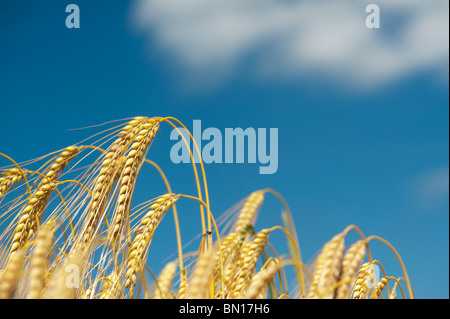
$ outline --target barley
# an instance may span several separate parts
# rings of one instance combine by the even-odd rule
[[[103,299],[114,299],[118,297],[119,296],[120,288],[120,284],[118,280],[119,276],[116,272],[113,272],[104,280],[103,285],[103,289],[100,298]]]
[[[77,247],[86,247],[93,239],[101,213],[103,212],[106,205],[106,201],[112,189],[114,181],[118,176],[122,162],[121,159],[128,145],[140,131],[142,126],[148,119],[139,117],[132,120],[118,133],[118,137],[109,148],[104,158],[92,192],[91,200],[89,206],[88,212],[81,236],[81,242],[77,243]]]
[[[136,226],[131,210],[137,176],[144,164],[147,153],[163,121],[173,124],[174,118],[136,117],[121,128],[112,142],[94,164],[77,165],[77,170],[83,170],[75,183],[81,184],[86,191],[76,191],[70,186],[61,187],[61,200],[57,208],[66,207],[62,215],[58,209],[54,212],[61,220],[61,232],[55,239],[56,223],[54,219],[39,227],[55,190],[66,166],[83,148],[101,149],[99,143],[109,135],[87,146],[66,148],[43,172],[44,176],[27,186],[30,196],[21,194],[14,200],[0,208],[0,227],[5,227],[0,237],[0,280],[0,298],[26,297],[30,299],[94,298],[111,299],[134,298],[133,293],[141,289],[150,246],[156,229],[166,213],[182,195],[171,194],[169,183],[161,169],[155,165],[170,192],[150,202],[149,211],[142,214],[142,206],[135,208],[139,219]],[[300,278],[293,289],[288,286],[277,249],[267,250],[270,230],[283,228],[278,226],[255,233],[254,224],[266,192],[276,193],[267,189],[255,191],[239,204],[240,209],[228,234],[222,232],[229,229],[230,224],[216,230],[221,234],[221,244],[214,243],[212,231],[204,232],[196,259],[186,267],[170,262],[163,269],[151,290],[151,297],[159,299],[178,298],[221,298],[267,298],[269,294],[278,297],[361,299],[395,298],[397,287],[405,298],[402,287],[395,277],[385,277],[375,284],[374,262],[363,263],[370,239],[358,241],[345,250],[344,233],[338,234],[323,246],[315,262],[315,268],[312,274],[305,268],[311,283],[306,296],[302,276],[295,267],[293,274]],[[27,177],[20,168],[0,169],[0,201]],[[297,267],[301,264],[296,252],[298,248],[292,219],[282,218],[288,221],[283,229],[289,241],[291,258],[288,263]],[[371,236],[384,242],[397,255],[410,295],[414,297],[403,262],[391,245],[377,236]],[[198,192],[208,197],[207,182],[202,165],[203,180],[202,188],[194,165]],[[175,217],[180,264],[193,253],[182,256],[183,245],[179,237],[178,221]],[[274,260],[257,272],[258,260],[263,253],[264,260]],[[389,279],[396,280],[394,289],[384,292]],[[181,266],[179,282],[173,283],[177,268]],[[209,216],[215,227],[221,227],[221,221]],[[274,282],[274,278],[281,268],[280,282]],[[288,211],[286,202],[278,195],[279,199]],[[27,161],[27,165],[37,161]],[[346,229],[358,229],[354,226]]]
[[[385,277],[383,277],[377,284],[374,290],[374,291],[371,296],[371,299],[376,299],[380,298],[380,297],[385,286],[388,281],[389,280]]]
[[[224,297],[223,293],[229,289],[229,285],[232,281],[234,275],[238,266],[237,265],[237,260],[241,252],[243,243],[245,239],[246,233],[237,234],[239,233],[230,233],[225,239],[223,243],[220,248],[222,252],[222,259],[219,259],[219,254],[216,259],[215,274],[215,279],[218,280],[221,275],[220,270],[221,272],[221,260],[224,264],[224,279],[225,291],[220,290],[217,298],[222,298]],[[247,245],[251,245],[248,242]]]
[[[11,254],[7,266],[2,275],[0,286],[0,299],[9,299],[13,298],[15,291],[19,281],[24,263],[25,253],[23,249],[17,251],[13,254]]]
[[[56,230],[54,221],[53,219],[48,222],[39,230],[36,242],[36,246],[31,264],[29,291],[28,296],[29,299],[35,299],[40,298],[42,291],[44,287],[44,283],[43,279],[47,269],[48,263],[48,258],[52,248],[53,244],[53,238]]]
[[[264,229],[255,235],[253,242],[245,243],[243,247],[239,258],[236,264],[237,266],[236,270],[233,277],[231,284],[229,297],[233,299],[242,297],[246,290],[256,267],[257,261],[265,246],[268,240],[270,229]]]
[[[31,238],[36,230],[37,225],[37,221],[41,219],[44,210],[47,203],[50,198],[53,191],[56,187],[56,182],[67,164],[76,156],[79,151],[79,147],[74,146],[66,148],[60,155],[51,165],[45,175],[46,177],[42,180],[37,189],[32,195],[28,202],[18,215],[20,216],[15,230],[12,236],[12,243],[10,252],[12,253],[23,247],[27,241],[27,240]]]
[[[364,263],[360,268],[357,275],[357,279],[353,290],[352,299],[364,299],[369,290],[370,281],[373,279],[373,275],[374,271],[373,266],[369,263]]]
[[[184,274],[182,277],[181,275],[179,287],[177,293],[177,299],[185,299],[186,297],[186,293],[188,285],[186,276]]]
[[[90,299],[91,297],[91,295],[93,291],[93,287],[91,286],[83,292],[80,298],[83,299]]]
[[[343,234],[338,234],[324,246],[317,260],[316,269],[315,269],[308,297],[313,299],[320,298],[331,299],[334,295],[334,290],[331,288],[336,284],[340,269],[342,255],[345,249],[344,242],[344,238]]]
[[[114,221],[111,228],[110,241],[115,242],[120,235],[125,221],[128,217],[134,186],[138,171],[143,163],[148,146],[153,139],[159,128],[159,121],[155,119],[150,119],[147,123],[142,126],[142,128],[135,137],[132,146],[131,144],[131,149],[126,156],[122,175],[119,187],[119,194],[115,214]]]
[[[230,233],[223,241],[216,255],[214,271],[215,278],[217,279],[220,277],[221,273],[221,264],[225,264],[230,256],[231,255],[236,252],[236,249],[238,244],[239,238],[239,234],[237,233]]]
[[[397,293],[396,291],[398,283],[396,282],[398,281],[396,281],[389,295],[389,299],[396,299]]]
[[[154,295],[155,300],[156,299],[166,299],[168,296],[171,283],[174,276],[176,272],[177,267],[176,263],[172,262],[169,262],[163,269],[160,274],[158,278],[157,285]]]
[[[50,277],[46,286],[43,291],[42,298],[45,299],[74,299],[78,297],[81,284],[82,276],[85,265],[86,253],[80,250],[74,250],[67,258],[67,259],[59,264],[56,270]]]
[[[365,241],[361,240],[352,245],[345,254],[343,258],[342,265],[340,280],[343,283],[337,288],[336,295],[336,299],[347,299],[349,296],[351,285],[350,281],[353,279],[356,274],[358,266],[363,260],[365,256],[366,250]]]
[[[242,234],[234,233],[230,233],[223,241],[216,256],[215,262],[214,275],[215,281],[219,282],[223,279],[222,285],[223,287],[219,289],[216,298],[221,299],[226,297],[229,286],[232,281],[233,275],[237,267],[236,261],[239,255],[242,243]],[[223,269],[223,278],[221,272]],[[221,266],[223,263],[223,268]]]
[[[0,177],[0,198],[6,194],[13,184],[14,184],[21,180],[23,177],[19,169],[15,168],[12,168],[1,174],[4,177]]]
[[[239,234],[243,232],[247,226],[252,224],[252,220],[253,220],[258,209],[261,205],[264,199],[264,191],[256,191],[249,195],[249,196],[245,202],[239,214],[239,216],[235,226],[236,227],[235,232]]]
[[[213,249],[208,249],[199,256],[195,270],[190,281],[189,286],[187,293],[187,297],[190,299],[205,299],[210,297],[210,290],[213,272],[213,261],[215,257],[215,253]]]
[[[166,194],[157,199],[154,204],[149,208],[151,209],[141,220],[140,225],[136,235],[132,243],[127,260],[125,289],[133,286],[136,282],[137,274],[141,269],[144,263],[145,263],[144,256],[146,249],[148,248],[153,237],[154,231],[164,214],[178,199],[180,195],[170,194]]]
[[[279,269],[278,262],[271,263],[265,268],[255,275],[252,279],[248,289],[245,295],[245,299],[261,299],[265,297],[267,287],[272,280],[274,276]]]

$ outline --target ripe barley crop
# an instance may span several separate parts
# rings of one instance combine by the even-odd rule
[[[336,298],[340,299],[381,298],[395,298],[399,290],[406,299],[405,290],[412,299],[414,295],[404,264],[398,253],[389,242],[375,235],[367,237],[355,226],[351,225],[326,243],[311,264],[303,264],[293,216],[282,195],[269,188],[257,190],[245,197],[217,219],[214,213],[214,203],[210,201],[203,164],[200,160],[200,175],[195,162],[193,168],[197,194],[189,194],[182,190],[173,191],[170,184],[172,178],[148,157],[152,143],[158,143],[160,126],[183,124],[173,117],[134,117],[83,140],[83,145],[74,145],[22,163],[15,162],[10,155],[0,154],[6,162],[0,173],[0,298],[73,298],[96,299],[153,298],[159,299],[184,298]],[[183,206],[189,200],[200,209],[199,244],[193,248],[180,240],[184,225],[179,223],[178,212],[187,214]],[[173,215],[175,247],[171,248],[177,257],[169,262],[156,259],[152,249],[160,235],[160,228],[167,214]],[[389,276],[379,260],[374,259],[370,251],[370,244],[374,241],[383,242],[395,254],[403,272],[397,276]],[[144,202],[135,204],[140,171],[156,169],[166,187],[154,194],[147,190]],[[279,201],[284,211],[280,215],[280,224],[269,228],[258,229],[256,219],[264,217],[265,198],[273,195]],[[278,247],[272,243],[272,232],[283,232],[287,241],[285,247]],[[353,228],[362,238],[346,247],[347,233]],[[160,262],[166,265],[156,277],[149,265]],[[382,278],[374,278],[374,265],[382,268]],[[296,280],[288,280],[287,275],[291,266]],[[193,157],[189,141],[185,141]],[[395,282],[392,289],[388,286],[391,281]],[[149,181],[150,187],[157,184]],[[286,248],[287,253],[278,253]]]

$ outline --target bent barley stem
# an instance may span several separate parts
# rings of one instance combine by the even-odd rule
[[[186,130],[190,137],[196,150],[199,159],[202,172],[204,188],[205,193],[206,205],[207,209],[210,210],[209,194],[207,184],[206,175],[204,167],[201,153],[195,140],[190,132],[182,122],[177,119],[173,117],[167,117],[163,120],[165,120],[175,127],[169,120],[174,120]],[[210,234],[212,230],[211,227],[210,220],[208,217],[208,231]],[[191,160],[195,171],[196,173],[195,163],[192,156],[191,151],[190,154]],[[181,133],[180,135],[186,143],[183,135]],[[200,197],[201,192],[199,188],[200,193],[198,198],[202,199],[201,195]]]
[[[290,241],[294,246],[298,263],[299,264],[296,272],[299,283],[301,290],[301,296],[305,296],[306,292],[305,283],[302,264],[303,264],[301,256],[300,247],[291,212],[289,207],[286,201],[282,195],[274,190],[269,188],[264,191],[273,195],[280,200],[288,217],[288,220],[293,222],[289,226],[289,230],[291,230],[292,234],[287,231],[285,232]]]
[[[403,261],[400,255],[394,247],[386,240],[376,235],[373,235],[369,237],[368,236],[367,241],[373,240],[377,240],[381,242],[387,246],[393,252],[397,259],[398,260],[403,272],[405,279],[405,281],[407,285],[409,296],[414,299],[415,297],[405,266]]]
[[[207,207],[205,202],[204,202],[199,198],[193,196],[182,194],[180,194],[180,197],[183,197],[192,199],[196,200],[202,205],[206,207],[208,216],[211,220],[215,230],[217,239],[217,243],[218,247],[221,247],[221,242],[220,233],[217,226],[216,222],[208,206]],[[221,277],[223,283],[224,281],[224,271],[223,264],[222,262],[220,266],[221,272]],[[220,249],[218,250],[219,256],[219,258],[222,259],[222,257]]]
[[[184,267],[183,262],[183,255],[182,248],[181,233],[179,224],[178,211],[177,213],[176,202],[172,207],[174,218],[175,227],[176,231],[177,242],[179,269],[180,267],[180,281],[182,276],[182,275]],[[153,166],[158,172],[162,178],[166,186],[168,193],[172,193],[172,190],[169,182],[161,168],[154,162],[150,160],[146,159],[145,158],[145,162]]]
[[[197,188],[198,198],[203,201],[203,197],[200,182],[196,165],[190,146],[191,145],[187,141],[182,133],[176,125],[172,123],[169,119],[165,119],[165,121],[175,129],[178,133],[182,139],[189,151],[190,160],[192,165],[195,179]],[[206,226],[204,214],[204,209],[202,205],[200,205],[200,209],[202,228],[202,233],[205,234],[206,232]],[[185,129],[189,134],[190,136],[190,133],[185,127]]]

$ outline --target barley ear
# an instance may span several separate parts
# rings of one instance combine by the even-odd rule
[[[239,298],[243,297],[247,289],[256,267],[257,261],[263,250],[268,241],[270,229],[263,229],[255,235],[253,241],[244,244],[242,248],[240,256],[236,264],[236,268],[231,282],[229,297],[233,299]]]
[[[80,236],[81,240],[76,244],[75,249],[84,248],[88,247],[94,238],[96,233],[98,224],[104,210],[108,198],[112,190],[114,182],[120,175],[121,168],[123,161],[121,160],[128,146],[141,129],[142,125],[146,122],[148,118],[142,117],[137,117],[131,121],[117,134],[117,138],[107,150],[100,167],[92,192],[91,200],[89,204],[86,218],[84,222],[82,232]]]
[[[181,276],[179,285],[176,298],[179,299],[185,299],[186,297],[186,293],[188,285],[186,276],[185,274]]]
[[[7,193],[12,186],[23,178],[23,177],[19,169],[15,168],[12,168],[1,174],[3,176],[1,177],[0,178],[0,199]]]
[[[376,285],[376,286],[371,296],[371,299],[378,299],[381,297],[382,293],[383,290],[388,281],[389,280],[385,277],[383,277]]]
[[[119,184],[119,193],[110,233],[109,235],[109,239],[112,244],[115,244],[119,237],[128,219],[130,208],[134,187],[138,172],[144,160],[149,145],[154,138],[159,128],[159,121],[155,119],[149,119],[147,123],[143,124],[141,128],[134,138],[128,154],[126,156]]]
[[[235,232],[239,234],[245,231],[245,229],[247,226],[252,224],[252,222],[256,215],[257,211],[261,205],[264,199],[264,191],[256,191],[249,195],[244,204],[239,214],[238,220],[236,221],[235,228]]]
[[[317,260],[316,266],[313,277],[308,296],[311,299],[318,299],[322,298],[327,299],[332,299],[334,295],[334,291],[333,287],[336,285],[340,270],[342,256],[345,249],[344,242],[344,234],[338,234],[324,246]]]
[[[77,155],[80,150],[80,147],[72,146],[65,149],[54,161],[47,170],[42,180],[23,209],[19,213],[19,219],[12,236],[11,253],[23,247],[26,243],[34,234],[37,228],[37,222],[41,220],[44,211],[53,191],[56,187],[56,183],[63,170],[72,159]]]
[[[372,264],[371,265],[369,262],[362,264],[357,274],[357,278],[352,294],[352,299],[364,299],[368,293],[370,288],[370,282],[373,278],[373,274],[374,272]]]
[[[266,294],[266,290],[269,284],[273,279],[273,278],[279,269],[279,261],[275,262],[271,262],[267,267],[263,269],[253,277],[244,298],[247,299],[260,299],[265,298]]]
[[[206,299],[210,298],[210,291],[211,283],[213,279],[213,263],[215,256],[215,251],[211,248],[207,249],[209,250],[204,251],[198,259],[197,264],[191,279],[189,285],[187,292],[187,298],[192,299]]]
[[[358,267],[363,260],[365,256],[366,250],[366,245],[365,241],[361,240],[351,245],[345,254],[343,258],[340,279],[341,284],[337,287],[336,294],[336,299],[348,299],[351,289],[351,282],[356,275]]]
[[[154,298],[157,299],[167,299],[170,291],[170,286],[176,272],[177,266],[175,262],[171,262],[166,265],[165,266],[161,272],[158,278],[156,288],[154,294]]]
[[[27,298],[30,299],[36,299],[41,297],[41,294],[44,287],[44,277],[47,270],[48,264],[48,260],[53,244],[53,240],[56,229],[54,220],[52,219],[44,225],[42,227],[39,231],[37,236],[36,245],[31,263],[31,266],[29,282],[29,290]]]
[[[79,297],[81,285],[86,259],[86,251],[76,250],[69,254],[66,259],[58,265],[56,271],[49,277],[48,283],[44,289],[42,297],[44,299],[75,299]]]
[[[150,211],[146,213],[140,222],[140,224],[132,243],[127,259],[125,278],[125,288],[132,288],[136,283],[138,271],[139,273],[145,263],[145,256],[154,234],[155,229],[164,215],[169,209],[178,199],[180,195],[172,194],[166,194],[155,200],[155,203],[150,207]]]
[[[13,298],[20,278],[21,277],[23,265],[24,265],[25,253],[24,248],[11,254],[7,264],[6,268],[2,274],[0,285],[0,299],[9,299]]]

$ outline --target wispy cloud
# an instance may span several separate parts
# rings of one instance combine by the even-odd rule
[[[205,76],[209,78],[226,78],[236,75],[240,70],[261,78],[285,77],[336,80],[361,87],[370,87],[386,84],[417,72],[433,70],[447,70],[449,49],[448,34],[449,19],[448,14],[449,1],[445,0],[376,0],[381,10],[381,29],[369,29],[365,28],[365,8],[369,1],[342,0],[338,1],[326,0],[136,0],[133,14],[137,26],[148,34],[153,48],[158,48],[187,74]]]
[[[414,196],[415,202],[419,204],[422,209],[429,210],[433,209],[442,204],[449,199],[449,168],[449,167],[431,170],[415,178],[412,184],[413,188],[412,196]]]

